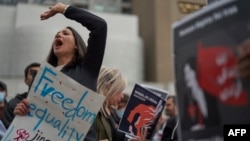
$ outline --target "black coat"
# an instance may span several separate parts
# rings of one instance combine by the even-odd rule
[[[69,6],[65,13],[65,16],[70,19],[74,20],[86,27],[90,31],[89,36],[89,38],[87,42],[88,45],[86,54],[84,56],[83,60],[73,65],[68,66],[68,65],[63,68],[62,72],[70,77],[79,83],[93,90],[94,91],[96,91],[97,84],[97,80],[102,63],[103,60],[106,43],[107,29],[107,25],[105,21],[99,17],[96,16],[80,8]]]
[[[87,51],[82,61],[72,66],[65,66],[62,70],[62,72],[70,77],[79,83],[93,90],[94,91],[96,91],[97,84],[97,80],[102,63],[104,55],[106,43],[107,29],[107,25],[105,21],[101,18],[90,13],[80,8],[69,6],[65,13],[65,17],[70,18],[68,19],[74,20],[86,27],[89,31],[90,30],[88,42]],[[96,141],[96,134],[95,129],[93,124],[86,136],[84,141]]]
[[[178,117],[176,116],[172,116],[174,117],[170,117],[167,121],[166,125],[163,131],[162,140],[160,141],[177,141],[177,133],[178,121]]]
[[[17,95],[8,102],[5,107],[4,112],[4,116],[2,120],[3,123],[6,129],[9,127],[15,116],[14,114],[14,110],[17,104],[21,102],[23,99],[27,98],[28,92],[24,92],[23,94],[19,94]]]
[[[97,80],[102,63],[103,60],[106,43],[107,29],[107,25],[105,21],[101,18],[86,11],[81,8],[78,8],[73,6],[69,6],[64,14],[66,18],[73,20],[81,24],[85,27],[90,31],[88,42],[87,51],[83,59],[76,63],[72,65],[66,65],[61,71],[65,74],[73,79],[79,83],[85,86],[94,91],[96,91],[97,84]],[[96,141],[96,135],[94,127],[92,125],[84,140],[85,141]],[[16,104],[20,102],[20,100],[16,101],[16,99],[14,103],[9,110],[8,105],[7,107],[10,115],[13,114],[14,106],[15,108]],[[12,116],[6,116],[8,122],[5,122],[8,127],[11,122],[12,122],[13,118]]]

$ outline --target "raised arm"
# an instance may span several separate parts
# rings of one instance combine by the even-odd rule
[[[65,12],[65,16],[70,19],[74,20],[80,23],[87,28],[90,32],[88,40],[87,52],[85,55],[84,60],[84,64],[88,66],[86,67],[91,70],[91,72],[99,73],[100,68],[102,64],[106,44],[107,30],[107,25],[105,21],[101,18],[80,8],[69,6]]]
[[[87,68],[91,70],[92,73],[99,73],[100,68],[102,64],[106,44],[107,32],[107,23],[101,18],[81,8],[76,7],[72,6],[68,6],[61,3],[59,3],[49,8],[50,9],[41,15],[41,20],[45,20],[53,16],[58,13],[62,13],[63,14],[69,19],[74,20],[78,22],[88,29],[90,32],[87,44],[88,44],[87,48],[87,52],[85,55],[84,59],[84,63],[87,67]]]

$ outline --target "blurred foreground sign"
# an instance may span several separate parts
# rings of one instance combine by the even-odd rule
[[[223,126],[226,124],[250,124],[250,102],[249,79],[239,77],[237,68],[238,62],[239,49],[243,47],[242,45],[250,36],[250,26],[249,15],[245,14],[250,12],[250,1],[234,0],[223,0],[207,6],[200,10],[186,17],[173,25],[173,36],[176,85],[176,92],[178,100],[178,105],[180,117],[180,137],[182,141],[209,140],[223,141]]]

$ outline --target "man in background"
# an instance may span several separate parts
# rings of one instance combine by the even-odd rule
[[[0,81],[0,120],[4,119],[3,118],[4,108],[6,106],[7,102],[6,98],[8,94],[7,87],[7,85],[2,81]]]
[[[167,119],[163,119],[164,121],[161,125],[161,126],[156,132],[153,138],[153,141],[165,141],[165,137],[166,139],[168,135],[169,137],[168,133],[164,133],[164,131],[164,130],[167,124],[167,122],[172,122],[172,119],[171,118],[176,116],[177,114],[176,100],[174,99],[176,99],[174,95],[169,95],[167,98],[165,108],[165,112],[167,116]],[[163,140],[163,136],[165,136],[164,138]],[[171,121],[168,120],[171,119]],[[169,128],[165,129],[167,130]],[[165,131],[165,132],[169,132],[167,131]],[[164,117],[163,115],[162,117]],[[168,125],[169,127],[169,124]]]
[[[5,107],[4,112],[3,123],[5,126],[7,130],[13,120],[15,116],[14,114],[14,110],[17,104],[23,100],[23,99],[27,98],[28,94],[28,91],[21,94],[18,94],[13,98],[9,101]],[[25,68],[24,73],[25,77],[24,81],[26,85],[30,88],[32,84],[34,77],[35,76],[37,72],[40,67],[40,64],[35,62],[30,64]]]
[[[166,113],[169,117],[166,122],[164,126],[163,124],[163,132],[161,141],[173,141],[177,140],[177,135],[178,119],[178,113],[176,101],[176,97],[172,95],[170,96],[168,96],[166,104],[166,109],[165,107]]]

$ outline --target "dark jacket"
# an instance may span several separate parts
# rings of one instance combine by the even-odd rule
[[[23,94],[19,94],[17,95],[8,102],[5,107],[4,112],[4,116],[2,120],[3,123],[6,128],[7,130],[13,120],[15,116],[14,113],[13,114],[15,108],[17,104],[21,102],[23,99],[27,98],[28,92],[24,92]]]
[[[61,70],[62,72],[78,82],[83,85],[93,90],[94,91],[96,91],[97,84],[97,80],[102,63],[104,55],[106,43],[107,29],[107,25],[105,21],[101,18],[86,11],[81,8],[73,7],[74,6],[69,6],[64,15],[68,18],[72,20],[74,20],[80,23],[90,31],[89,36],[89,38],[87,42],[87,51],[82,61],[74,65],[69,66],[67,65]],[[92,125],[89,131],[86,136],[84,141],[93,141],[97,140],[94,125]]]
[[[67,64],[62,70],[63,74],[64,73],[81,84],[93,90],[94,91],[96,91],[97,81],[97,80],[102,63],[105,49],[107,32],[107,26],[106,22],[102,19],[80,8],[72,7],[74,6],[69,6],[65,13],[65,16],[70,19],[74,20],[80,23],[84,26],[89,30],[90,30],[89,38],[87,42],[88,46],[87,47],[87,51],[82,61],[77,63],[77,64],[69,66]]]
[[[166,125],[163,131],[162,140],[160,141],[177,141],[177,133],[178,121],[178,117],[176,116],[172,116],[174,117],[170,117],[166,122]]]
[[[106,44],[107,29],[107,25],[105,21],[101,18],[90,13],[80,8],[75,7],[73,6],[69,6],[64,15],[69,19],[74,20],[79,23],[83,25],[85,27],[90,31],[88,42],[87,51],[83,59],[77,63],[72,65],[66,65],[61,71],[65,74],[73,79],[79,83],[89,88],[94,91],[96,91],[97,81],[97,80],[102,63]],[[96,141],[96,135],[94,125],[92,125],[84,140],[85,141]],[[15,105],[21,100],[17,100],[19,101],[12,102],[14,103],[9,110],[10,110],[12,115]],[[7,120],[6,125],[8,125],[8,127],[13,118],[11,115],[5,118],[11,118],[11,120]]]

